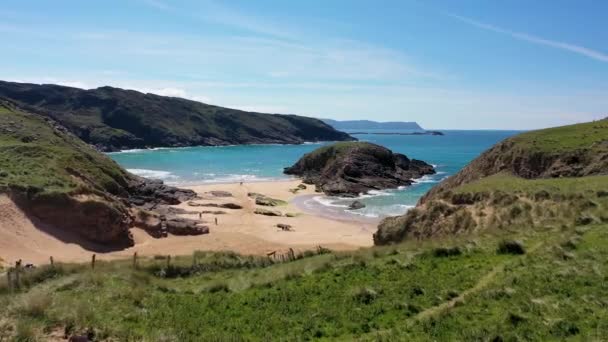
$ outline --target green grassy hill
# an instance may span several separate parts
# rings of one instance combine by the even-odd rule
[[[30,111],[50,117],[64,126],[84,141],[106,151],[135,148],[266,143],[298,144],[308,141],[330,141],[353,140],[348,134],[336,130],[319,120],[295,115],[274,115],[230,109],[179,98],[145,94],[135,91],[109,87],[86,90],[55,85],[40,85],[0,81],[0,96],[17,102]]]
[[[133,221],[131,202],[146,203],[150,202],[176,204],[183,198],[190,198],[194,196],[194,192],[187,190],[179,190],[166,186],[159,182],[150,182],[127,172],[111,159],[97,151],[51,119],[24,111],[9,101],[0,100],[0,193],[9,196],[28,216],[37,219],[36,223],[48,224],[61,229],[73,231],[91,241],[104,243],[106,247],[122,247],[133,244],[129,229]]]
[[[79,139],[68,132],[62,127],[43,117],[22,111],[9,102],[1,101],[0,109],[0,192],[8,195],[28,213],[49,224],[75,231],[84,236],[100,242],[125,242],[129,239],[128,228],[130,221],[128,208],[119,198],[128,196],[129,183],[135,179],[109,158],[97,152]]]
[[[524,229],[549,226],[570,226],[583,223],[599,223],[608,222],[608,119],[600,121],[528,132],[508,139],[489,149],[458,173],[432,189],[421,199],[417,207],[401,217],[389,218],[383,221],[374,237],[377,244],[390,244],[410,238],[416,239],[448,234],[463,234],[490,229]]]

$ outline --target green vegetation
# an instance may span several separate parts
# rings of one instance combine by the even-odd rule
[[[479,193],[491,191],[500,191],[511,194],[524,194],[533,195],[541,191],[544,191],[553,194],[569,195],[574,194],[595,194],[601,190],[608,190],[608,176],[604,175],[596,176],[565,178],[535,179],[525,179],[504,173],[488,176],[472,183],[463,185],[453,190],[453,193]]]
[[[557,127],[534,131],[524,133],[517,136],[512,139],[518,146],[531,152],[538,151],[564,152],[587,148],[599,148],[608,149],[606,142],[608,138],[608,120],[603,120],[567,126]]]
[[[0,81],[0,96],[13,100],[24,106],[31,106],[30,111],[41,112],[59,122],[84,141],[107,151],[134,148],[152,147],[243,144],[262,143],[302,143],[308,141],[320,141],[353,140],[348,134],[337,131],[330,126],[317,119],[293,115],[267,114],[230,109],[174,97],[167,97],[108,87],[86,90],[55,85],[42,85],[6,82]]]
[[[337,142],[330,145],[320,147],[309,153],[307,155],[313,158],[324,156],[324,158],[329,158],[326,156],[331,156],[331,158],[335,158],[339,156],[343,155],[350,151],[354,149],[362,149],[377,150],[377,146],[371,143],[365,142],[351,142],[348,141],[344,142]]]
[[[31,194],[78,193],[91,191],[116,193],[126,185],[128,175],[112,160],[98,153],[77,138],[63,131],[59,128],[54,128],[41,117],[21,112],[13,108],[10,104],[4,102],[0,104],[0,191],[11,189],[26,191]]]
[[[4,338],[26,333],[40,339],[55,331],[78,333],[93,332],[98,339],[159,341],[304,339],[373,340],[545,340],[568,338],[596,341],[608,333],[608,289],[603,286],[608,269],[608,225],[590,225],[581,227],[521,231],[515,234],[493,233],[470,237],[406,243],[389,247],[377,247],[349,253],[304,253],[295,261],[276,264],[263,257],[245,257],[232,253],[196,253],[193,257],[173,257],[170,268],[162,257],[140,260],[138,269],[133,269],[131,261],[99,262],[93,271],[86,265],[67,265],[45,266],[24,275],[27,283],[20,291],[12,293],[0,287],[0,303],[6,310],[0,311],[0,324],[4,324]],[[522,251],[513,246],[526,247]]]

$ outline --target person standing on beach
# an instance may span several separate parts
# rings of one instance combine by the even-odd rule
[[[218,225],[218,219],[219,218],[215,217],[215,225]]]
[[[203,213],[199,212],[199,220],[202,219],[202,214]]]

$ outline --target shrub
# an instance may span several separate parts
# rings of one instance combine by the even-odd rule
[[[453,290],[449,290],[446,295],[446,298],[449,300],[453,299],[459,296],[459,293],[457,291]]]
[[[207,292],[213,293],[222,292],[230,292],[230,290],[229,286],[225,283],[216,283],[207,288]]]
[[[588,216],[581,216],[576,219],[576,225],[588,225],[594,222],[594,220],[592,217]]]
[[[434,257],[447,257],[461,255],[462,253],[461,249],[458,247],[438,247],[440,248],[436,248],[433,252]]]
[[[354,291],[353,296],[354,299],[359,302],[365,304],[370,304],[377,298],[378,294],[374,289],[365,287],[364,288],[360,288]]]
[[[608,197],[608,191],[600,190],[601,191],[597,191],[596,195],[598,196],[596,197]]]
[[[32,292],[27,295],[24,299],[23,303],[20,309],[20,312],[28,316],[35,318],[39,318],[44,317],[45,313],[52,303],[52,298],[48,294],[41,292]]]
[[[500,254],[508,254],[521,255],[526,253],[525,248],[522,242],[515,240],[504,240],[499,243],[499,245],[497,251]]]
[[[17,323],[16,330],[16,335],[14,339],[15,341],[32,342],[38,341],[38,335],[34,326],[31,322],[22,320]]]

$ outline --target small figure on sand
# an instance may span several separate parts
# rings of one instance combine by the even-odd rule
[[[202,213],[199,212],[199,220],[202,219]]]
[[[218,219],[219,218],[215,217],[215,225],[218,225]]]
[[[243,184],[242,180],[240,183],[240,186],[244,185]]]

